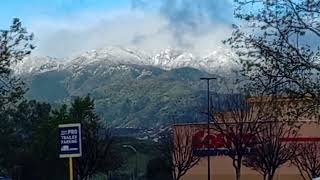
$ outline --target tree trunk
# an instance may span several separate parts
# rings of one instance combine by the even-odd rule
[[[312,179],[315,178],[319,177],[319,174],[315,171],[317,170],[313,170],[311,173],[312,175]]]
[[[178,171],[177,173],[175,169],[173,170],[172,171],[172,179],[175,180],[179,180],[179,176]]]
[[[265,172],[263,175],[263,180],[267,180],[267,174]]]
[[[241,167],[242,163],[241,165],[242,161],[242,157],[238,157],[238,159],[235,159],[234,157],[233,161],[233,165],[235,169],[236,175],[236,180],[240,180],[241,178]]]
[[[236,180],[240,180],[241,176],[241,172],[240,168],[236,168]]]
[[[268,173],[267,178],[267,180],[273,180],[274,175],[275,171],[273,170],[272,170]]]
[[[179,172],[176,176],[175,174],[174,180],[180,180],[182,178],[182,174],[181,176]]]
[[[267,180],[273,180],[274,174],[270,174],[267,176]]]

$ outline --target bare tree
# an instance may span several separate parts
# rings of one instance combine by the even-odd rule
[[[316,141],[312,141],[314,142],[306,142],[299,144],[296,157],[292,160],[292,162],[299,170],[301,175],[304,180],[311,180],[317,177],[320,177],[320,142]]]
[[[169,162],[173,179],[178,180],[182,178],[187,172],[199,162],[200,158],[200,157],[196,156],[193,154],[192,143],[192,138],[196,130],[191,127],[189,128],[184,128],[180,126],[175,126],[170,133],[167,134],[162,137],[161,141],[160,150],[166,160]]]
[[[256,136],[256,144],[251,155],[246,157],[244,161],[244,165],[253,169],[262,174],[265,180],[272,180],[277,169],[282,165],[288,162],[294,158],[296,154],[297,144],[294,142],[289,141],[285,142],[285,140],[288,140],[297,136],[299,128],[299,125],[291,124],[285,121],[270,120],[272,121],[261,123],[263,124],[260,128],[259,132]]]
[[[253,86],[249,87],[273,94],[274,87],[277,87],[277,93],[284,93],[303,96],[307,94],[311,95],[315,101],[319,101],[319,94],[320,88],[319,83],[320,63],[319,65],[320,17],[320,0],[303,0],[299,1],[293,0],[235,0],[236,7],[234,13],[236,18],[240,20],[241,24],[234,25],[234,30],[231,38],[226,41],[235,51],[238,56],[237,61],[242,64],[244,74],[250,78]]]
[[[226,95],[215,104],[221,110],[217,110],[212,114],[213,118],[212,125],[215,132],[216,136],[222,136],[224,142],[220,145],[229,149],[228,153],[224,155],[228,155],[233,161],[233,166],[235,170],[236,175],[236,179],[239,180],[241,175],[241,170],[243,158],[250,153],[250,150],[253,145],[255,137],[259,130],[259,127],[265,116],[263,116],[264,107],[264,103],[261,102],[257,105],[249,104],[245,96],[241,95],[232,94],[230,95]],[[257,97],[255,100],[260,101],[261,98]]]
[[[303,119],[311,117],[312,113],[310,113],[309,108],[305,105],[310,103],[310,98],[296,98],[281,96],[269,96],[264,99],[266,102],[267,108],[263,108],[262,116],[264,116],[264,121],[261,121],[258,132],[255,137],[255,145],[251,154],[245,157],[244,165],[253,169],[260,173],[267,180],[273,179],[274,175],[278,168],[284,164],[289,162],[295,158],[298,145],[294,140],[299,134],[300,128],[303,123]],[[254,102],[259,104],[259,102]]]
[[[83,153],[82,157],[75,159],[75,171],[79,180],[86,180],[97,174],[98,172],[107,173],[112,167],[113,163],[110,159],[112,154],[112,150],[114,143],[114,139],[108,131],[104,134],[100,133],[101,134],[95,134],[94,130],[90,129],[82,128],[82,131],[85,137],[83,139]]]

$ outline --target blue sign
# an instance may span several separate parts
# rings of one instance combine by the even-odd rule
[[[59,125],[59,136],[60,158],[71,157],[80,157],[82,153],[81,146],[81,124],[79,123],[75,124],[65,124]]]

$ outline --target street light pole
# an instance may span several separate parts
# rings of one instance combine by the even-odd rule
[[[138,176],[138,151],[135,149],[137,148],[135,148],[131,145],[122,145],[123,148],[128,148],[135,152],[135,169],[134,174],[135,180],[139,179],[137,178]]]
[[[200,78],[200,80],[206,80],[207,82],[207,114],[208,112],[207,117],[207,133],[209,137],[210,134],[210,111],[211,113],[210,108],[210,80],[217,79],[215,78]],[[207,161],[208,167],[207,171],[208,175],[208,180],[210,180],[210,171],[211,167],[210,167],[211,165],[209,151],[209,144],[207,145],[208,149],[207,154],[208,152]],[[209,143],[209,142],[210,141],[206,142]]]

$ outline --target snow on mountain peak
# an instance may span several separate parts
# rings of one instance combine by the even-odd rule
[[[16,64],[13,68],[17,74],[30,73],[39,73],[56,69],[60,70],[67,69],[76,72],[90,65],[109,66],[113,66],[126,64],[147,65],[155,66],[166,70],[184,67],[190,67],[211,72],[215,72],[221,70],[228,71],[236,65],[232,60],[233,55],[229,50],[220,48],[205,56],[195,56],[194,54],[180,50],[169,48],[156,54],[150,55],[140,50],[118,47],[107,47],[105,48],[89,51],[88,51],[78,56],[75,56],[61,60],[49,57],[28,57]]]
[[[190,67],[206,71],[212,73],[212,72],[221,71],[221,70],[226,71],[230,73],[232,69],[236,67],[235,63],[232,61],[233,55],[228,49],[218,48],[214,51],[207,55],[203,56],[197,56],[191,53],[179,50],[175,50],[170,48],[163,51],[158,54],[156,54],[153,58],[154,65],[160,67],[164,69],[171,69],[185,67]]]
[[[33,57],[29,56],[25,58],[22,61],[18,62],[12,66],[12,68],[16,74],[29,74],[40,73],[58,69],[64,66],[62,61],[59,61],[58,59],[46,56],[47,57]]]
[[[190,53],[184,52],[180,50],[175,50],[171,48],[169,48],[157,54],[153,57],[153,65],[161,67],[165,69],[169,69],[181,67],[185,66],[185,62],[189,62],[194,60],[194,56]]]
[[[78,56],[72,57],[71,58],[68,63],[68,67],[73,69],[77,69],[91,64],[101,64],[109,65],[130,64],[135,64],[142,65],[147,64],[147,60],[149,59],[148,55],[145,54],[141,52],[130,49],[118,47],[109,47],[105,48],[96,50],[92,50]],[[147,65],[151,65],[150,63]]]

